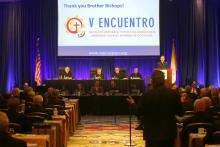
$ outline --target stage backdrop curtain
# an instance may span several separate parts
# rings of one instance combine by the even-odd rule
[[[36,50],[36,41],[38,37],[40,38],[41,70],[42,76],[42,80],[53,78],[57,78],[57,71],[59,66],[70,66],[73,72],[73,76],[78,79],[79,78],[85,79],[89,78],[89,68],[102,67],[106,78],[110,78],[113,68],[116,66],[126,68],[129,75],[134,67],[138,67],[143,76],[149,76],[160,57],[130,57],[125,58],[113,57],[87,58],[57,57],[57,1],[53,0],[21,0],[16,2],[8,2],[0,3],[0,70],[0,90],[9,90],[14,86],[21,86],[23,82],[27,81],[34,86],[34,77]],[[183,85],[189,84],[190,81],[194,79],[201,84],[211,84],[215,86],[220,86],[219,59],[219,37],[220,33],[219,28],[220,24],[220,2],[217,0],[160,0],[160,12],[161,36],[160,40],[161,46],[161,54],[164,54],[169,64],[171,60],[172,41],[174,38],[177,57],[177,83]]]

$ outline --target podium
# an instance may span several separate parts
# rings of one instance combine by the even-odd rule
[[[156,68],[153,70],[158,70],[164,73],[165,77],[165,84],[169,89],[172,85],[172,69],[168,68],[164,69],[160,68]]]

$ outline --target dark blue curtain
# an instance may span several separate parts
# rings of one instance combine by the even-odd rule
[[[28,82],[32,85],[34,85],[35,58],[36,54],[36,41],[39,36],[40,40],[41,66],[42,64],[41,75],[42,79],[56,78],[58,66],[70,66],[73,72],[74,77],[85,79],[89,78],[89,68],[102,67],[106,78],[109,78],[114,67],[117,66],[127,68],[129,75],[134,67],[138,67],[143,76],[147,76],[151,74],[152,69],[154,68],[160,57],[134,57],[124,58],[114,57],[88,58],[57,57],[57,2],[54,0],[22,0],[17,2],[0,3],[0,71],[0,90],[9,90],[14,86],[21,86],[24,81]],[[164,54],[169,64],[170,64],[172,41],[174,38],[177,55],[177,83],[183,85],[188,84],[193,78],[201,84],[211,84],[215,86],[220,86],[220,67],[219,60],[220,54],[219,45],[220,37],[219,39],[220,31],[218,27],[220,24],[220,2],[217,0],[161,0],[160,5],[160,10],[161,54]]]

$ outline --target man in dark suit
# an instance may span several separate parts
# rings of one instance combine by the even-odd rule
[[[65,79],[73,79],[72,74],[70,68],[71,67],[66,67],[64,68],[63,77]]]
[[[95,76],[91,79],[98,80],[104,79],[104,77],[102,73],[102,69],[101,68],[97,68],[96,72],[97,73],[93,75]]]
[[[49,115],[50,114],[49,111],[46,110],[43,106],[43,97],[40,95],[35,95],[33,98],[33,104],[30,108],[26,110],[26,113],[30,113],[37,112],[45,113]],[[50,119],[50,116],[49,117]]]
[[[146,147],[172,147],[174,146],[174,142],[176,135],[176,122],[175,115],[183,115],[183,110],[181,105],[179,93],[170,89],[166,88],[164,84],[164,75],[161,71],[157,71],[155,70],[151,76],[152,80],[153,89],[149,90],[149,91],[144,93],[142,98],[137,106],[138,111],[143,117],[144,128],[143,133],[144,140],[146,141]],[[134,103],[133,99],[129,96],[128,101],[130,104]]]
[[[119,67],[115,67],[114,72],[112,75],[112,79],[117,79],[115,80],[119,79],[123,79],[127,78],[126,74],[121,72]]]
[[[160,60],[157,64],[157,68],[165,69],[169,67],[168,66],[166,62],[165,61],[165,56],[162,55],[160,58]]]
[[[130,79],[142,79],[142,76],[139,72],[137,66],[135,69],[134,67],[134,72],[130,75]]]
[[[10,134],[8,134],[9,121],[7,115],[5,113],[1,112],[0,113],[0,146],[3,147],[27,147],[26,142],[12,137],[11,138]]]
[[[22,133],[25,132],[29,131],[26,126],[27,126],[28,123],[26,118],[24,114],[22,113],[20,113],[18,112],[19,108],[19,99],[17,98],[12,97],[10,98],[9,99],[7,104],[8,108],[7,115],[10,122],[12,123],[16,123],[21,125],[21,131]]]

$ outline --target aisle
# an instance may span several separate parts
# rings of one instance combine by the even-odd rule
[[[81,122],[82,126],[78,126],[77,130],[74,135],[74,136],[70,137],[70,141],[68,143],[68,147],[125,147],[126,142],[130,141],[129,140],[129,120],[128,116],[83,116]],[[144,147],[144,142],[142,139],[142,131],[135,130],[134,128],[136,127],[137,123],[136,117],[132,116],[132,139],[135,144],[136,142],[136,147]]]

